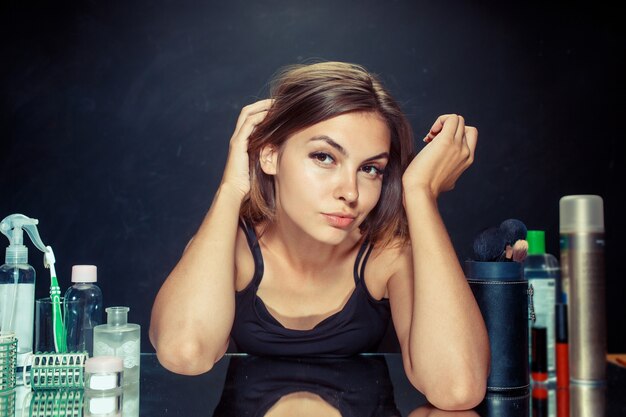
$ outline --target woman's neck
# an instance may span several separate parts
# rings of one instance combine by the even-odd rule
[[[328,244],[317,240],[305,233],[302,229],[292,222],[278,220],[260,227],[263,231],[260,239],[260,243],[266,251],[270,252],[279,259],[284,260],[290,267],[299,272],[304,276],[313,276],[325,269],[338,265],[353,253],[356,247],[360,246],[362,238],[358,230],[337,245]]]

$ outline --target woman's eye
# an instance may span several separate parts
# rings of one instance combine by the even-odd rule
[[[370,165],[368,166],[363,166],[361,170],[370,176],[375,177],[381,176],[383,174],[383,170],[382,170],[375,166]]]
[[[322,165],[328,165],[333,164],[334,160],[332,156],[326,153],[322,152],[315,152],[310,155],[311,158]]]

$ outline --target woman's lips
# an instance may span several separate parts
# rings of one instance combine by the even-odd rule
[[[349,216],[345,216],[334,214],[329,214],[323,213],[323,215],[326,219],[329,224],[334,227],[344,228],[350,225],[356,218]]]

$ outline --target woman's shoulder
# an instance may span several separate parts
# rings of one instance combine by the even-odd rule
[[[249,237],[241,226],[240,226],[237,233],[235,245],[235,261],[236,275],[235,286],[237,291],[244,289],[252,281],[255,270],[255,264],[253,255],[248,241]]]
[[[412,269],[412,257],[410,241],[405,241],[398,238],[386,245],[374,245],[370,257],[366,266],[366,276],[375,277],[382,285],[386,286],[387,281],[396,274],[401,273],[410,273]]]

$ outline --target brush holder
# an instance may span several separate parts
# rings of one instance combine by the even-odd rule
[[[53,301],[48,297],[35,300],[35,336],[34,353],[47,352],[56,352],[55,339],[55,329]],[[61,296],[58,303],[58,308],[60,309],[63,323],[71,323],[68,316],[68,312],[75,311],[80,307],[80,300],[66,300]],[[62,332],[67,335],[67,328]],[[66,337],[65,342],[68,342]]]
[[[488,392],[482,402],[474,409],[482,417],[528,417],[530,412],[531,402],[530,392],[526,391],[518,394],[513,394],[493,392]]]
[[[529,380],[528,326],[529,314],[529,290],[528,283],[523,274],[523,264],[516,262],[489,262],[467,261],[465,265],[465,274],[481,312],[487,328],[491,353],[490,372],[487,383],[487,392],[514,393],[527,391],[530,385]]]
[[[14,388],[16,384],[17,345],[17,340],[14,333],[0,333],[0,393],[6,392]]]

